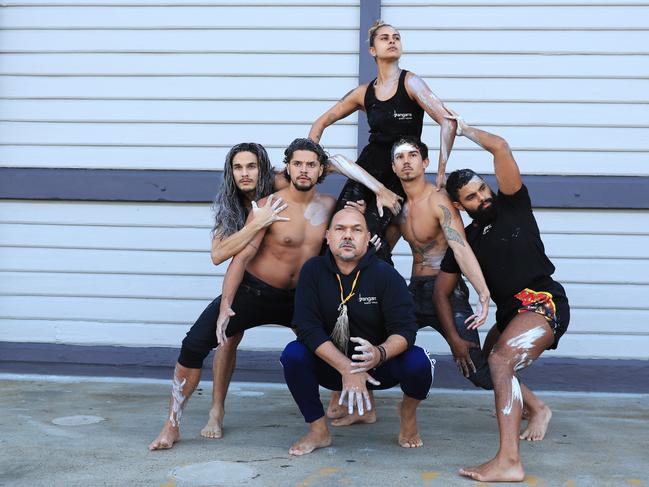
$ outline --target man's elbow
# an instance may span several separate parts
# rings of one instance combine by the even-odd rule
[[[496,139],[494,145],[494,152],[499,153],[507,153],[511,151],[510,147],[507,141],[503,138],[499,136],[496,136]]]
[[[455,134],[457,129],[457,122],[454,120],[446,118],[443,118],[441,123],[440,126],[443,132],[447,132],[451,134]]]
[[[212,249],[211,254],[211,259],[214,265],[217,266],[224,262],[225,261],[227,257],[223,255],[223,253],[217,250]]]

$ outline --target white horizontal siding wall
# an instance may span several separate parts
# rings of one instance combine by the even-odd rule
[[[649,175],[649,2],[561,1],[523,1],[507,2],[475,1],[437,2],[388,0],[383,2],[382,17],[401,31],[404,45],[402,66],[424,77],[433,91],[471,123],[504,136],[509,141],[524,172],[530,174],[580,174]],[[456,141],[448,169],[471,167],[485,173],[493,173],[491,162],[476,145],[462,138]],[[438,146],[438,129],[429,124],[424,137],[433,146]]]
[[[0,166],[63,168],[178,169],[220,169],[229,146],[246,139],[265,143],[276,165],[288,141],[307,134],[310,122],[357,83],[359,2],[339,0],[328,2],[188,2],[85,0],[33,0],[7,3],[0,11]],[[406,53],[401,65],[423,76],[437,94],[472,123],[507,137],[525,174],[649,175],[649,2],[572,1],[476,2],[383,2],[383,18],[401,29]],[[207,205],[176,204],[74,203],[0,201],[0,330],[5,341],[177,347],[183,335],[207,303],[219,294],[225,266],[212,267],[208,252],[211,215]],[[649,343],[649,211],[581,211],[537,210],[546,247],[569,294],[573,310],[571,326],[555,356],[647,358]],[[354,156],[356,149],[356,116],[328,128],[322,141],[328,149]],[[469,167],[491,174],[491,159],[478,148],[458,138],[448,168]],[[291,338],[291,332],[279,327],[262,327],[247,334],[243,347],[279,349]],[[424,331],[418,341],[439,353],[449,351],[435,332]],[[398,244],[396,266],[407,278],[410,265],[407,246]],[[424,139],[436,149],[439,130],[428,120]]]
[[[254,141],[265,144],[274,163],[281,163],[283,150],[294,137],[307,136],[311,122],[357,83],[359,2],[348,0],[302,2],[164,2],[46,1],[4,3],[0,22],[0,165],[18,167],[58,167],[146,169],[221,169],[226,151],[237,142]],[[353,157],[356,152],[356,115],[330,129],[322,140],[329,148]]]
[[[219,294],[226,265],[212,266],[208,249],[211,214],[207,205],[185,204],[152,204],[63,203],[6,201],[0,204],[0,331],[4,340],[13,341],[140,346],[178,346],[186,331],[207,304]],[[572,306],[571,326],[555,356],[645,358],[649,340],[649,276],[649,211],[543,211],[536,212],[549,255],[557,267],[556,276],[566,287]],[[262,327],[248,332],[243,344],[247,348],[282,348],[293,334],[282,327]],[[447,353],[448,349],[436,332],[429,329],[421,332],[418,341],[439,353]],[[411,261],[408,247],[401,241],[397,247],[396,266],[404,276],[409,276]]]

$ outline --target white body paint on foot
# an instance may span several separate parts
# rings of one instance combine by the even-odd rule
[[[182,389],[188,380],[185,377],[181,382],[175,375],[173,379],[172,390],[172,405],[169,420],[173,427],[178,427],[180,419],[182,412],[183,405],[186,398],[182,393]]]
[[[506,406],[502,410],[503,414],[507,415],[511,414],[512,409],[515,402],[519,402],[519,403],[522,410],[523,404],[522,393],[520,387],[518,379],[514,376],[512,378],[511,391],[511,395],[509,400]]]

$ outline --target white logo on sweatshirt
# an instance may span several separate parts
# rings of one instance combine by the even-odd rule
[[[370,297],[363,297],[361,293],[359,293],[358,299],[359,303],[366,304],[378,304],[378,302],[377,297],[372,296]]]

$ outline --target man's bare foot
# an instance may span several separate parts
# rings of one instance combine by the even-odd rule
[[[179,428],[172,426],[167,420],[164,426],[158,437],[150,444],[148,448],[152,451],[155,450],[169,449],[172,448],[173,444],[180,441],[180,435]]]
[[[340,397],[340,391],[332,391],[330,401],[326,413],[327,418],[332,419],[338,419],[343,417],[347,415],[347,407],[338,404]]]
[[[528,426],[527,427],[520,436],[520,440],[535,441],[540,441],[545,437],[552,414],[550,408],[544,405],[536,411],[530,411]]]
[[[403,402],[399,402],[398,408],[400,420],[400,429],[398,441],[400,446],[406,448],[418,448],[424,445],[418,433],[416,418],[416,409],[409,411],[413,408],[404,408]]]
[[[222,409],[218,409],[212,408],[210,411],[208,421],[204,428],[200,432],[201,436],[212,439],[218,439],[222,438],[223,434],[222,428],[223,422],[224,412]]]
[[[497,457],[490,461],[479,466],[459,470],[460,475],[468,477],[474,480],[485,482],[519,482],[524,480],[525,474],[520,460],[512,461],[502,460]]]
[[[326,425],[325,419],[323,418],[316,421],[317,424],[311,424],[309,433],[296,442],[289,450],[289,454],[292,455],[299,456],[311,453],[316,449],[330,446],[332,441],[331,436]]]
[[[374,424],[377,420],[376,413],[374,410],[366,412],[361,416],[355,409],[353,414],[347,414],[347,408],[344,409],[345,415],[337,419],[332,420],[331,423],[332,426],[337,427],[347,426],[355,424]]]

